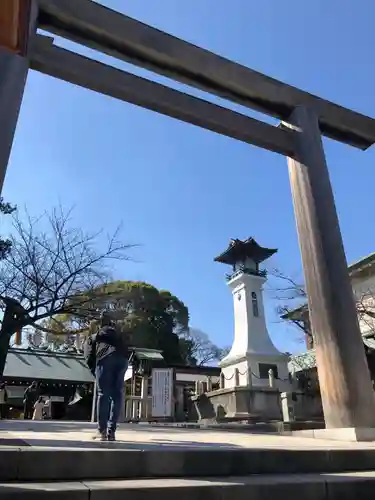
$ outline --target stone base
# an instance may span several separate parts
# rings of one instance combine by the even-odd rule
[[[334,429],[314,429],[309,430],[297,431],[292,432],[292,436],[303,437],[308,437],[318,439],[333,440],[337,441],[354,442],[368,442],[375,441],[375,428],[336,428]]]
[[[275,355],[270,354],[250,353],[246,353],[242,356],[232,357],[229,355],[220,362],[221,370],[225,380],[225,388],[233,388],[239,386],[243,387],[249,385],[259,388],[266,388],[270,387],[269,377],[264,378],[260,377],[260,365],[276,365],[278,378],[276,377],[273,383],[273,387],[281,392],[290,391],[291,387],[289,379],[288,364],[287,366],[288,359],[285,355],[280,353]],[[237,368],[238,372],[238,380],[236,380],[235,372]]]
[[[200,421],[209,420],[213,422],[244,421],[260,421],[265,422],[273,420],[282,420],[281,416],[280,395],[279,390],[268,388],[257,388],[249,386],[240,386],[236,387],[220,389],[197,396],[193,396],[192,400],[195,404]]]

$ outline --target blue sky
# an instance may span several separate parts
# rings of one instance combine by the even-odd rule
[[[130,253],[137,262],[121,263],[116,270],[116,278],[144,280],[178,295],[189,307],[192,325],[204,331],[219,345],[230,345],[233,334],[232,299],[224,280],[225,267],[212,261],[227,245],[230,238],[254,236],[262,245],[280,248],[270,264],[296,277],[302,272],[288,178],[286,160],[282,157],[125,103],[31,72],[29,77],[3,195],[7,200],[36,214],[62,203],[66,208],[75,205],[74,223],[88,230],[113,230],[122,220],[124,241],[142,245]],[[101,0],[107,6],[276,78],[374,117],[375,113],[373,52],[375,4],[372,0],[315,0],[310,2],[299,0]],[[362,152],[331,141],[324,141],[348,260],[353,261],[375,250],[375,240],[372,229],[375,148]],[[274,313],[277,304],[268,297],[266,302],[269,330],[276,345],[283,350],[302,350],[296,332],[279,323]],[[122,67],[126,66],[80,48],[80,52]],[[133,68],[137,74],[146,74]]]

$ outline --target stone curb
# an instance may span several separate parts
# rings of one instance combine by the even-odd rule
[[[309,422],[305,423],[295,422],[288,423],[278,422],[271,423],[267,422],[260,422],[251,424],[225,423],[216,423],[172,422],[139,422],[133,424],[136,424],[140,427],[154,427],[173,428],[190,429],[215,430],[221,430],[234,431],[240,433],[247,432],[263,434],[286,435],[294,435],[295,432],[307,432],[306,436],[313,437],[313,431],[318,429],[319,430],[324,428],[324,422]]]
[[[36,483],[0,484],[0,497],[4,500],[23,500],[27,498],[42,500],[59,499],[64,500],[118,500],[129,497],[133,500],[147,500],[151,497],[155,500],[200,500],[204,499],[217,500],[269,500],[280,497],[290,500],[338,500],[358,498],[362,500],[374,500],[375,472],[366,473],[350,473],[331,475],[327,474],[281,475],[270,475],[235,478],[231,477],[220,479],[216,478],[188,479],[175,479],[111,481],[90,481],[63,483]]]
[[[183,450],[130,450],[51,448],[44,449],[22,448],[18,449],[4,448],[0,450],[0,481],[7,481],[65,481],[85,479],[124,479],[176,477],[209,477],[243,476],[254,474],[329,473],[352,471],[366,471],[375,470],[375,450],[358,449],[346,450],[335,449],[329,450],[252,449],[220,450],[215,449]]]

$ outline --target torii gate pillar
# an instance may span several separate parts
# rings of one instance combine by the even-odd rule
[[[356,434],[353,438],[361,439],[359,429],[367,428],[368,438],[375,438],[375,400],[359,327],[353,293],[348,273],[346,259],[330,180],[324,153],[318,119],[314,111],[304,107],[298,107],[293,112],[289,121],[296,132],[298,161],[288,158],[289,174],[308,299],[308,303],[315,345],[320,388],[326,425],[326,429],[352,429]]]
[[[0,194],[2,189],[13,141],[26,81],[29,65],[27,55],[29,35],[32,31],[36,16],[35,4],[33,0],[1,0],[0,5],[0,121]]]

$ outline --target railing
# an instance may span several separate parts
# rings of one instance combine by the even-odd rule
[[[148,420],[151,416],[151,406],[152,397],[143,398],[142,396],[126,396],[125,401],[125,421],[139,421]]]
[[[256,276],[265,277],[267,276],[267,271],[265,270],[259,270],[248,268],[244,266],[240,266],[235,272],[228,274],[226,274],[226,279],[229,281],[233,279],[241,274],[247,274]]]

